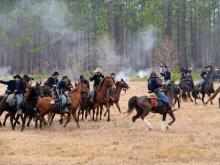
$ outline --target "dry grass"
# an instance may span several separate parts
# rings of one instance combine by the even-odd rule
[[[103,117],[103,120],[95,123],[91,121],[84,122],[80,122],[81,128],[77,129],[76,124],[72,121],[65,129],[59,125],[56,119],[54,126],[46,128],[42,130],[34,130],[33,125],[22,133],[18,130],[12,131],[9,126],[0,129],[0,164],[32,164],[36,165],[53,164],[104,164],[155,164],[159,165],[168,164],[199,164],[220,164],[220,113],[216,99],[213,105],[204,106],[201,102],[197,105],[188,102],[182,104],[182,110],[175,112],[177,120],[171,129],[164,133],[160,131],[161,116],[157,115],[153,118],[148,119],[153,125],[153,131],[146,130],[146,125],[140,120],[133,124],[130,116],[126,118],[121,117],[115,107],[111,109],[112,115],[109,124]],[[122,95],[121,106],[123,111],[127,111],[127,102],[130,97],[134,95],[140,96],[145,94],[145,82],[130,82],[131,88],[124,97]],[[135,129],[130,128],[135,124]]]

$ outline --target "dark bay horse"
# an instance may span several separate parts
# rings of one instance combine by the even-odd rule
[[[7,96],[3,96],[2,98],[1,96],[0,105],[0,116],[4,113],[2,112],[7,112],[3,125],[5,125],[5,123],[8,117],[10,117],[10,122],[12,130],[15,130],[14,121],[15,120],[16,122],[15,117],[17,110],[16,105],[12,106],[9,106],[8,102],[7,104],[7,98],[8,98]],[[22,119],[23,122],[23,115],[21,114],[17,115]]]
[[[127,83],[122,79],[120,80],[122,81],[117,81],[115,85],[116,87],[117,88],[113,91],[112,98],[114,99],[113,101],[111,100],[109,101],[109,105],[112,106],[115,104],[120,114],[121,114],[121,109],[119,104],[120,96],[123,89],[126,93],[127,88],[128,90],[129,88],[129,87]],[[103,107],[101,107],[100,114],[100,121],[101,119]],[[106,115],[107,111],[106,112],[104,115],[104,116]]]
[[[32,86],[28,87],[28,88],[24,95],[23,113],[24,114],[23,119],[21,131],[23,131],[24,130],[27,117],[29,117],[29,120],[27,124],[27,126],[28,128],[31,121],[35,116],[36,118],[36,109],[37,105],[41,90],[40,86],[41,84],[37,82],[35,86]],[[18,114],[15,120],[14,127],[15,127],[17,122],[18,122],[19,117]]]
[[[201,99],[204,104],[205,104],[205,103],[204,99],[206,94],[210,97],[213,92],[214,94],[214,87],[213,80],[212,78],[208,78],[205,80],[205,84],[203,88],[200,88],[199,85],[196,85],[193,90],[192,93],[193,96],[195,101],[195,104],[197,104],[197,99]],[[201,93],[202,97],[203,98],[200,98],[199,94]],[[212,101],[213,100],[210,100],[211,104],[213,104]]]
[[[220,94],[220,85],[215,91],[213,94],[213,95],[210,96],[206,103],[207,104],[209,102],[213,101],[218,94],[219,92]],[[220,97],[219,99],[219,109],[220,107]]]
[[[192,103],[193,101],[193,100],[191,96],[191,92],[192,92],[194,88],[194,84],[192,76],[188,76],[186,77],[181,79],[178,85],[181,91],[180,90],[181,97],[185,100],[187,100],[188,97]]]
[[[162,119],[163,123],[162,121],[161,129],[164,131],[170,127],[175,121],[176,120],[172,109],[170,109],[166,106],[156,107],[154,109],[151,103],[151,99],[153,99],[148,97],[149,96],[143,96],[139,97],[135,96],[131,98],[130,98],[128,102],[128,109],[127,113],[130,114],[135,108],[137,113],[136,115],[132,117],[132,121],[134,122],[139,118],[141,118],[148,126],[150,130],[152,129],[152,125],[151,124],[146,118],[146,117],[150,112],[157,113],[161,114],[163,116]],[[167,124],[169,125],[165,125],[166,117],[168,113],[172,119],[172,121]]]

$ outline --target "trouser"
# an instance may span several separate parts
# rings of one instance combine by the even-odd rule
[[[172,107],[169,100],[168,96],[165,95],[162,91],[158,90],[155,92],[155,93],[158,98],[159,99],[163,102],[168,106],[168,108],[172,109]]]
[[[197,83],[197,85],[202,86],[204,85],[205,81],[203,78]]]
[[[20,111],[21,110],[22,111],[23,97],[23,95],[21,94],[16,94],[15,97],[17,110]]]
[[[92,93],[92,95],[90,101],[94,101],[95,98],[97,94],[96,89],[96,87],[94,87]]]

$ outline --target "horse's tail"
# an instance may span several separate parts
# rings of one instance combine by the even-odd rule
[[[138,97],[137,96],[133,96],[133,97],[129,99],[128,104],[128,109],[127,113],[130,114],[137,105],[137,101]]]

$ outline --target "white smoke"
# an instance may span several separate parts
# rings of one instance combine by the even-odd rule
[[[152,70],[151,68],[147,68],[143,70],[141,70],[139,71],[137,75],[139,76],[137,77],[143,78],[148,77],[150,74]]]
[[[117,73],[115,79],[117,80],[115,81],[120,81],[122,79],[126,81],[130,81],[131,79],[131,75],[130,77],[132,70],[130,69],[124,69],[124,70]]]

